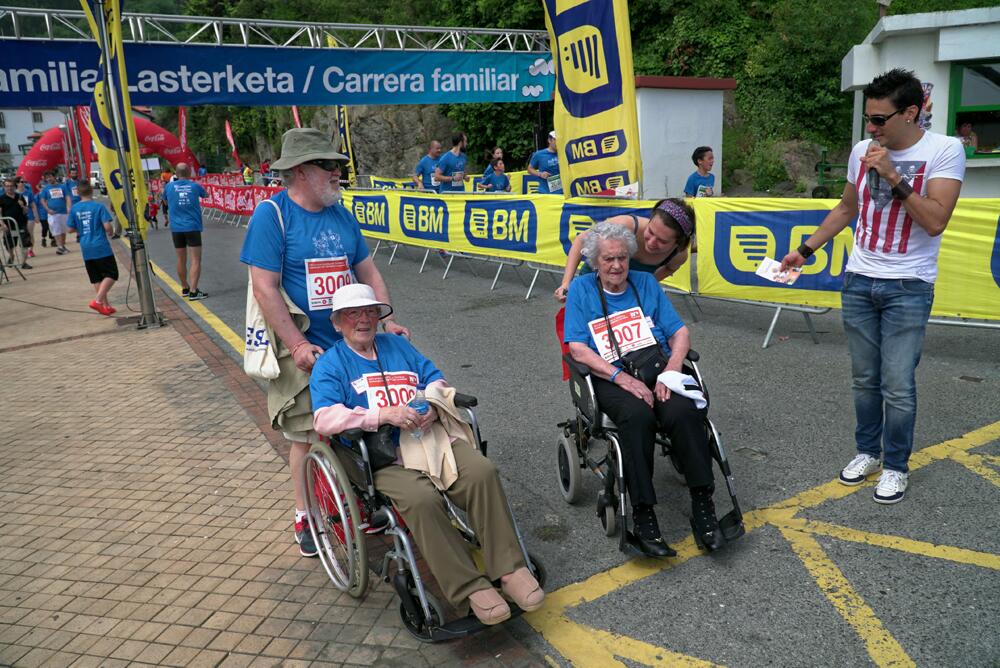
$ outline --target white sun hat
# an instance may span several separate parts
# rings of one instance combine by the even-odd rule
[[[340,310],[351,308],[361,308],[371,306],[380,306],[380,320],[393,313],[392,307],[385,303],[378,301],[372,288],[368,285],[360,283],[354,283],[342,287],[336,290],[332,299],[331,310],[331,315]]]

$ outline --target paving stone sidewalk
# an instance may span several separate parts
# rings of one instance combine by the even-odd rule
[[[522,666],[545,665],[501,627],[455,643],[428,645],[415,641],[399,624],[396,599],[386,584],[377,583],[361,602],[339,593],[329,582],[318,561],[300,558],[291,540],[291,490],[280,437],[261,427],[263,392],[172,302],[157,290],[157,303],[171,321],[166,328],[137,331],[130,320],[100,317],[85,307],[92,296],[78,252],[62,257],[41,251],[26,280],[0,286],[0,666],[250,666],[409,665]],[[122,279],[110,296],[119,316],[129,316],[124,301],[127,273],[122,265]]]

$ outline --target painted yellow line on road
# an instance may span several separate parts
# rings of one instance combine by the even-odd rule
[[[952,454],[951,459],[957,462],[974,473],[984,478],[998,487],[1000,487],[1000,472],[990,466],[991,459],[977,454],[965,452],[961,452]]]
[[[776,524],[781,527],[813,534],[823,535],[847,541],[892,549],[917,555],[930,557],[992,569],[1000,570],[1000,555],[946,545],[937,544],[890,535],[879,534],[824,522],[793,518]]]
[[[820,589],[838,612],[864,642],[869,655],[875,664],[882,667],[903,667],[916,665],[901,646],[884,627],[874,612],[855,591],[846,577],[829,558],[815,539],[808,534],[788,528],[780,528],[782,535],[788,540],[796,554],[817,583]]]
[[[186,304],[210,327],[225,341],[231,346],[238,355],[242,357],[244,353],[245,341],[239,336],[217,316],[200,301],[193,302],[185,300]],[[160,280],[176,294],[182,297],[182,286],[175,281],[160,267],[154,262],[150,261],[150,265],[156,276]]]

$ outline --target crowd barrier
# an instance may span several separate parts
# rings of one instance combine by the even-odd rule
[[[424,252],[419,271],[423,272],[431,258],[438,254],[447,275],[456,259],[496,263],[493,288],[505,267],[525,268],[532,272],[526,298],[530,298],[540,275],[561,276],[568,250],[575,236],[598,220],[625,213],[648,214],[653,201],[582,198],[565,199],[558,195],[499,195],[486,197],[468,194],[442,195],[397,189],[374,191],[344,191],[343,204],[354,213],[365,236],[377,240],[374,253],[391,247],[390,263],[401,249],[414,248]],[[780,314],[789,311],[803,313],[813,339],[818,341],[809,316],[840,307],[840,288],[853,242],[853,228],[846,229],[811,258],[793,287],[772,283],[754,274],[763,257],[780,259],[815,230],[837,200],[757,198],[694,199],[698,229],[695,261],[664,282],[665,290],[682,296],[736,301],[776,309],[763,346],[769,343]],[[958,203],[942,241],[932,322],[1000,328],[1000,199],[962,199]],[[209,206],[229,216],[247,216],[258,202],[279,188],[215,186]]]

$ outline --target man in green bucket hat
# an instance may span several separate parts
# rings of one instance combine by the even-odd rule
[[[280,158],[270,166],[279,173],[287,189],[260,203],[251,217],[240,258],[249,267],[253,294],[273,336],[272,341],[281,374],[269,383],[268,409],[274,428],[279,429],[292,444],[289,459],[296,504],[295,539],[303,556],[317,556],[304,507],[303,463],[310,444],[320,441],[312,426],[312,410],[308,378],[317,357],[342,337],[331,325],[330,314],[334,292],[347,284],[362,283],[372,286],[379,301],[391,304],[387,285],[370,256],[356,217],[341,204],[340,178],[348,158],[339,151],[340,137],[335,130],[333,141],[325,132],[312,128],[295,128],[284,133]],[[381,325],[389,333],[409,336],[409,330],[389,318]]]

